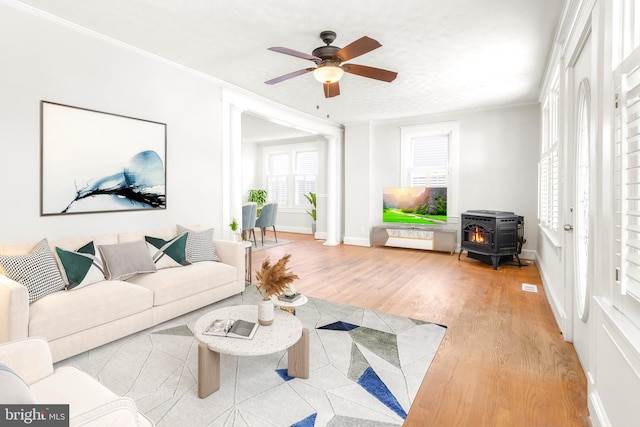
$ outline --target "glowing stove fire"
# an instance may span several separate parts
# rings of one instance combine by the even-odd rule
[[[484,244],[486,240],[483,232],[481,232],[478,226],[476,226],[474,231],[470,233],[470,238],[471,242],[480,244]]]

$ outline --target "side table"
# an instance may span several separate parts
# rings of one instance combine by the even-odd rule
[[[280,300],[277,295],[271,296],[271,301],[282,310],[290,313],[295,315],[295,308],[303,305],[307,303],[309,299],[305,295],[301,294],[300,298],[292,302],[288,302]]]
[[[245,285],[247,286],[252,284],[252,243],[249,241],[245,241],[243,242],[245,249]]]

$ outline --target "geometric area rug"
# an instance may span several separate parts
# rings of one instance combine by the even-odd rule
[[[194,323],[206,312],[225,306],[240,304],[255,304],[260,297],[251,285],[243,293],[57,363],[55,367],[70,365],[78,367],[94,377],[118,395],[130,397],[135,400],[139,410],[160,426],[262,427],[379,426],[401,426],[446,331],[446,326],[314,298],[296,309],[296,315],[310,332],[310,370],[308,379],[291,378],[287,376],[287,351],[252,357],[221,355],[220,389],[203,400],[197,397],[197,343],[192,334]]]

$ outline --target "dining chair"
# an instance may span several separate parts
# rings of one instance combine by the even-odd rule
[[[253,202],[250,202],[242,205],[242,234],[243,240],[250,240],[252,234],[254,244],[257,248],[257,242],[255,234],[257,207],[257,203]]]
[[[271,202],[263,205],[260,216],[256,219],[255,227],[260,228],[261,234],[262,245],[264,245],[264,239],[267,227],[272,227],[274,232],[275,240],[277,244],[277,235],[275,227],[275,223],[277,215],[278,204]]]

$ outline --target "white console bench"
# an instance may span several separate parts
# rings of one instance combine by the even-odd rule
[[[457,230],[437,227],[433,227],[418,225],[379,225],[372,228],[372,244],[376,246],[384,246],[428,250],[441,251],[450,252],[452,254],[456,252]]]

